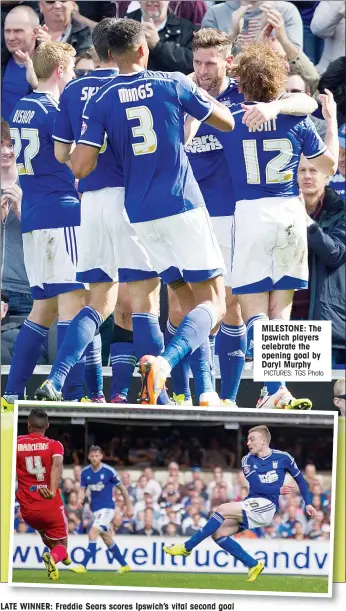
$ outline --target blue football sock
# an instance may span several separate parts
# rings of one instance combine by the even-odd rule
[[[222,322],[217,338],[217,348],[219,359],[221,378],[221,398],[236,401],[237,396],[245,361],[245,354],[247,345],[246,328],[244,324],[238,326],[228,325]]]
[[[101,354],[102,347],[101,336],[99,332],[97,332],[94,337],[93,341],[88,345],[85,354],[86,359],[85,370],[85,381],[88,397],[93,398],[104,397],[103,388],[102,359]]]
[[[229,537],[220,537],[214,541],[223,549],[238,560],[239,560],[250,569],[258,564],[258,560],[257,560],[251,556],[243,549],[239,543]]]
[[[95,541],[89,541],[88,547],[85,551],[84,559],[83,559],[82,563],[85,568],[90,560],[96,556],[97,542]]]
[[[95,334],[103,320],[101,315],[89,306],[85,306],[72,321],[68,329],[63,343],[58,352],[57,357],[52,367],[49,379],[57,390],[60,391],[70,370],[79,360],[83,355],[87,347],[93,339]]]
[[[133,335],[135,354],[138,360],[145,355],[159,356],[164,351],[164,338],[159,323],[159,318],[157,315],[149,313],[132,313]],[[166,390],[162,390],[158,399],[157,404],[169,404],[169,398]]]
[[[191,399],[190,382],[189,376],[190,374],[190,367],[188,359],[184,358],[177,364],[171,372],[171,377],[173,388],[174,393],[177,395],[184,395],[186,400]],[[165,331],[165,345],[167,346],[174,336],[177,329],[168,319],[167,325]]]
[[[207,392],[214,392],[214,384],[212,372],[212,368],[210,348],[209,337],[191,354],[189,356],[189,361],[194,380],[196,398],[198,401],[201,394]]]
[[[206,339],[209,335],[211,330],[217,322],[214,309],[206,304],[200,304],[185,316],[182,322],[179,326],[173,338],[162,355],[168,362],[172,370],[178,362],[185,356],[194,352]]]
[[[187,551],[191,551],[195,547],[204,540],[216,532],[220,527],[223,523],[225,519],[220,513],[214,512],[214,514],[210,517],[205,526],[191,536],[184,544]]]
[[[215,390],[215,386],[216,382],[215,377],[215,353],[216,339],[217,335],[209,335],[209,341],[211,358],[212,376],[214,388],[214,392]]]
[[[262,313],[253,316],[248,320],[246,324],[247,336],[247,348],[246,357],[252,359],[253,359],[254,343],[254,330],[253,326],[255,321],[260,320],[264,322],[269,320],[268,316]]]
[[[111,399],[112,399],[119,395],[126,400],[131,382],[134,370],[137,363],[137,358],[134,353],[134,347],[133,343],[123,342],[117,342],[111,344],[110,348],[112,372]]]
[[[266,382],[268,381],[264,382],[264,385],[267,389],[268,394],[271,395],[275,394],[279,389],[281,387],[286,385],[285,381],[271,382]]]
[[[15,343],[14,351],[9,374],[6,386],[5,395],[17,395],[19,399],[24,399],[25,387],[27,382],[32,374],[40,356],[41,350],[41,346],[45,344],[49,329],[26,319],[23,324],[20,330]]]
[[[67,401],[80,401],[84,394],[84,386],[85,368],[86,360],[84,354],[79,361],[72,367],[67,376],[63,385],[62,391],[64,400]],[[71,321],[58,321],[57,326],[57,347],[58,352],[64,341],[66,334],[71,323]]]
[[[113,556],[121,566],[127,566],[127,563],[124,557],[123,557],[117,544],[113,541],[111,545],[107,548],[111,553]]]

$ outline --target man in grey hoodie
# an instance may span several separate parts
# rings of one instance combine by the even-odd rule
[[[269,5],[274,6],[281,13],[285,26],[287,37],[298,49],[303,49],[303,24],[298,9],[294,5],[289,2],[281,0],[267,2],[260,0],[229,0],[223,3],[210,7],[202,20],[202,27],[212,27],[230,33],[235,40],[239,34],[242,40],[248,37],[249,42],[257,38],[261,30],[266,24],[266,14],[262,9]]]

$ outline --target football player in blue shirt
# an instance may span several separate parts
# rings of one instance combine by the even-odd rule
[[[90,297],[87,306],[81,310],[73,321],[55,361],[49,378],[35,393],[36,398],[42,400],[58,400],[69,367],[81,357],[88,343],[92,332],[96,328],[95,342],[102,343],[97,327],[114,311],[118,290],[118,281],[130,283],[130,294],[135,305],[134,320],[143,325],[147,318],[151,320],[156,332],[156,339],[148,343],[146,334],[134,323],[134,344],[132,332],[115,325],[111,346],[112,376],[111,400],[125,402],[137,359],[148,353],[160,354],[163,349],[163,336],[159,328],[159,291],[160,281],[128,220],[124,207],[124,180],[123,171],[109,144],[106,139],[101,151],[97,168],[85,178],[79,181],[78,190],[82,193],[81,208],[81,225],[78,237],[77,281],[90,283]],[[111,82],[118,73],[116,64],[108,55],[109,48],[107,36],[117,19],[104,19],[94,28],[92,37],[95,49],[100,61],[100,67],[85,76],[70,82],[65,88],[61,98],[54,126],[55,156],[63,163],[69,160],[70,153],[84,128],[82,116],[85,104],[100,88]],[[97,401],[98,395],[96,387],[90,400]],[[120,302],[117,306],[117,316],[122,306]],[[123,285],[118,294],[124,295]]]
[[[69,322],[81,308],[85,298],[84,284],[76,281],[76,265],[77,261],[76,232],[80,223],[80,202],[74,185],[75,179],[69,167],[59,164],[54,155],[52,132],[60,95],[64,87],[74,76],[74,61],[75,51],[69,44],[58,42],[40,44],[33,57],[34,69],[39,82],[37,89],[29,95],[21,99],[14,109],[10,120],[11,136],[13,140],[20,183],[23,193],[21,222],[23,235],[24,260],[34,302],[32,310],[19,333],[4,396],[3,403],[13,402],[15,398],[23,399],[26,384],[34,369],[41,351],[41,344],[47,341],[48,330],[58,314],[58,342],[60,342]],[[68,378],[64,390],[64,397],[71,400],[79,400],[83,395],[84,362],[80,362]]]
[[[119,66],[120,74],[112,83],[90,99],[85,112],[86,127],[72,156],[73,169],[77,177],[82,178],[89,174],[95,167],[106,132],[109,142],[123,166],[125,185],[125,208],[139,238],[148,252],[154,267],[168,285],[176,289],[178,295],[186,292],[197,305],[186,317],[161,357],[142,357],[140,362],[143,382],[141,401],[155,404],[171,370],[180,359],[197,348],[207,337],[224,313],[224,285],[222,277],[223,265],[222,257],[213,235],[201,193],[194,178],[184,150],[184,114],[187,113],[199,120],[207,121],[218,129],[231,130],[233,126],[232,114],[222,105],[210,99],[202,98],[195,85],[186,77],[178,73],[170,74],[146,71],[149,51],[141,25],[133,20],[119,20],[109,36],[110,54]]]
[[[249,331],[253,332],[253,322],[259,320],[289,320],[294,289],[307,288],[308,273],[307,254],[307,234],[305,209],[300,199],[297,181],[297,171],[301,153],[305,155],[318,170],[327,175],[333,174],[337,167],[338,153],[336,107],[331,93],[321,96],[323,113],[327,127],[326,140],[327,146],[323,143],[310,119],[306,117],[279,115],[274,119],[264,103],[272,101],[274,108],[286,81],[286,67],[267,43],[254,43],[247,46],[239,58],[233,74],[239,79],[239,87],[247,102],[234,110],[236,125],[234,136],[225,137],[221,132],[220,140],[223,145],[230,172],[236,204],[235,215],[236,228],[232,272],[232,290],[237,296]],[[270,382],[265,389],[256,407],[311,409],[311,401],[303,399],[295,400],[282,382]],[[263,116],[267,116],[267,122],[260,126],[259,118],[262,123]],[[252,99],[263,103],[254,107]],[[241,152],[234,156],[234,150]]]
[[[87,572],[87,564],[91,559],[95,559],[97,548],[97,539],[100,536],[106,545],[109,551],[120,564],[120,568],[117,573],[123,574],[131,570],[125,559],[122,555],[118,546],[113,540],[110,530],[111,523],[114,517],[115,502],[113,496],[113,492],[115,487],[119,488],[124,498],[127,508],[128,517],[132,518],[133,514],[132,502],[128,494],[126,487],[122,484],[116,471],[110,466],[102,462],[103,456],[102,450],[100,446],[94,445],[89,448],[88,459],[90,464],[81,471],[81,487],[78,492],[78,505],[82,509],[87,489],[90,493],[90,504],[93,515],[93,521],[92,526],[88,534],[89,538],[89,544],[81,564],[70,568],[73,572],[82,573]]]
[[[248,567],[248,581],[253,582],[264,569],[264,563],[255,559],[246,552],[238,542],[231,538],[235,533],[248,529],[262,528],[271,524],[274,516],[279,507],[279,495],[292,492],[292,487],[284,484],[287,472],[295,479],[305,504],[305,512],[313,519],[317,513],[314,507],[310,504],[308,486],[294,459],[290,454],[270,448],[271,435],[269,429],[263,424],[250,429],[248,433],[247,444],[249,452],[242,460],[242,471],[248,482],[249,488],[248,495],[244,501],[238,502],[233,501],[220,505],[202,529],[196,533],[183,544],[177,544],[163,549],[172,556],[180,555],[189,556],[194,548],[209,536],[224,550]]]

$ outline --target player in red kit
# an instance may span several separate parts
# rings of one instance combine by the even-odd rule
[[[67,565],[71,564],[67,549],[67,519],[62,499],[58,487],[62,476],[64,448],[60,442],[46,437],[45,433],[49,426],[47,413],[42,409],[32,409],[28,418],[28,434],[19,436],[17,440],[17,456],[16,471],[18,483],[16,497],[20,506],[22,517],[27,524],[39,532],[44,543],[51,550],[42,555],[50,579],[56,581],[60,577],[56,564],[60,561]]]

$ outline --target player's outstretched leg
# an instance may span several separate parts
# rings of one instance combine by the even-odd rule
[[[179,544],[163,547],[164,551],[170,555],[175,556],[180,555],[185,556],[189,556],[194,548],[207,538],[215,533],[222,525],[225,520],[225,516],[221,513],[230,506],[240,505],[240,503],[228,503],[220,506],[209,519],[206,524],[183,544]]]
[[[124,574],[130,571],[131,569],[127,562],[125,558],[122,554],[118,546],[112,538],[111,533],[108,531],[104,532],[100,532],[101,537],[105,543],[110,553],[120,565],[120,567],[117,572],[119,574]]]
[[[287,388],[287,387],[278,382],[276,386],[272,386],[275,382],[269,382],[262,388],[261,395],[256,405],[257,409],[265,408],[266,409],[298,410],[310,410],[312,407],[312,403],[310,399],[306,398],[295,399]]]
[[[49,552],[45,552],[42,557],[44,561],[48,576],[50,580],[57,581],[59,578],[59,572],[56,564],[61,561],[68,561],[69,558],[66,546],[61,544],[57,544]]]
[[[258,561],[246,552],[238,542],[228,536],[220,536],[217,532],[213,537],[214,541],[225,551],[241,562],[249,569],[248,574],[248,581],[250,582],[255,581],[259,574],[263,571],[264,567],[264,563]]]

